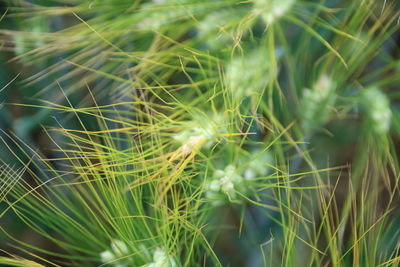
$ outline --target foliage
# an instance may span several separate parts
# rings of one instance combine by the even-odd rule
[[[399,163],[397,158],[400,129],[398,101],[399,7],[397,1],[357,0],[314,1],[298,0],[213,1],[187,0],[91,0],[16,1],[6,0],[0,22],[0,45],[6,71],[2,75],[0,117],[1,136],[0,215],[4,254],[0,263],[11,266],[292,266],[397,266],[400,260],[398,199]],[[18,234],[18,229],[28,229],[36,239],[45,240],[49,245],[38,245]]]

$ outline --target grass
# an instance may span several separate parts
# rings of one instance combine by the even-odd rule
[[[0,263],[9,266],[346,266],[399,266],[398,196],[399,165],[397,157],[399,124],[397,83],[398,31],[399,5],[394,1],[267,1],[198,1],[56,0],[52,1],[5,1],[6,10],[0,21],[1,49],[8,69],[17,68],[18,75],[8,78],[0,90],[5,103],[0,109],[0,114],[25,114],[1,130],[0,215],[3,244]],[[29,241],[18,233],[17,225],[35,237]],[[16,97],[12,89],[27,93],[25,98]],[[46,240],[48,245],[39,244],[34,240]]]

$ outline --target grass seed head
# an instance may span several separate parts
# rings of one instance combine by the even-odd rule
[[[390,102],[386,95],[377,88],[371,87],[363,92],[363,99],[364,107],[367,113],[368,118],[370,122],[370,124],[374,131],[378,134],[385,134],[389,131],[391,123],[392,112],[390,108]]]
[[[260,14],[264,22],[268,25],[273,23],[283,16],[288,12],[295,2],[295,0],[256,0],[255,3],[255,10],[257,14]]]
[[[260,49],[261,50],[255,50],[247,55],[241,55],[233,58],[226,66],[226,78],[227,86],[236,100],[241,101],[245,97],[256,95],[260,95],[261,90],[267,85],[269,77],[268,75],[269,67],[269,62],[264,51]]]
[[[300,110],[302,119],[301,123],[304,130],[307,133],[313,132],[326,123],[330,115],[332,110],[332,106],[334,105],[336,98],[335,90],[336,86],[332,79],[326,74],[322,74],[317,81],[312,89],[304,89],[302,97],[300,103]]]
[[[153,253],[153,262],[147,265],[149,267],[177,267],[178,265],[173,257],[169,256],[167,253],[165,248],[163,247],[161,248],[156,248]]]
[[[221,205],[226,203],[228,199],[231,200],[239,200],[236,192],[245,193],[247,192],[247,188],[245,184],[245,180],[241,174],[240,174],[235,166],[230,164],[222,170],[220,169],[215,171],[210,181],[207,182],[205,188],[206,192],[206,196],[211,202],[213,206]]]

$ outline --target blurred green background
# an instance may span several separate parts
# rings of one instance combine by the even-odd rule
[[[309,154],[318,170],[338,166],[351,166],[350,170],[342,173],[334,172],[321,175],[326,183],[335,184],[340,173],[335,199],[339,208],[346,209],[349,184],[361,177],[372,177],[371,189],[388,181],[388,190],[379,191],[376,207],[385,207],[399,175],[388,165],[398,165],[400,124],[399,116],[400,106],[400,48],[400,34],[397,27],[387,31],[384,37],[379,35],[379,31],[365,37],[372,49],[365,51],[369,58],[357,60],[351,57],[359,47],[345,43],[340,45],[340,38],[328,27],[310,25],[322,36],[342,49],[345,57],[356,66],[346,71],[340,70],[339,63],[321,63],[321,67],[334,74],[328,79],[339,85],[334,90],[335,99],[318,92],[318,86],[324,87],[323,72],[317,70],[318,61],[328,51],[320,41],[305,34],[304,27],[288,22],[281,22],[288,43],[276,45],[274,52],[279,60],[280,67],[278,77],[286,101],[281,101],[279,94],[264,97],[263,102],[274,101],[275,117],[285,125],[292,121],[297,121],[291,133],[301,144],[301,149]],[[120,54],[116,53],[103,59],[97,54],[109,48],[100,39],[90,45],[91,38],[96,39],[96,35],[80,28],[75,42],[73,34],[67,33],[66,41],[69,48],[57,47],[50,51],[35,50],[53,41],[51,34],[82,23],[76,16],[68,12],[48,16],[44,10],[57,14],[57,7],[72,6],[85,6],[76,10],[83,13],[84,19],[98,24],[98,28],[107,27],[107,21],[126,23],[127,15],[121,15],[120,11],[131,5],[130,1],[110,1],[96,11],[86,10],[91,1],[42,1],[0,1],[0,14],[7,14],[0,22],[2,49],[0,53],[0,136],[0,158],[11,171],[20,171],[24,168],[15,156],[27,162],[35,152],[49,158],[59,157],[52,139],[59,144],[65,143],[64,137],[56,132],[46,132],[42,125],[49,127],[81,128],[76,117],[61,111],[38,108],[33,106],[49,106],[53,103],[75,107],[93,105],[88,88],[93,92],[99,105],[108,105],[131,100],[130,95],[123,94],[129,85],[81,71],[75,72],[78,68],[70,64],[65,64],[65,60],[75,59],[78,65],[85,61],[94,69],[125,77],[130,77],[122,70],[135,66],[135,62],[119,60]],[[245,233],[243,238],[232,234],[228,230],[222,231],[214,249],[227,266],[261,266],[259,251],[252,249],[265,240],[259,240],[259,233],[272,232],[271,236],[279,239],[281,214],[271,212],[268,219],[255,208],[249,206],[244,212],[231,207],[224,209],[226,224],[237,228],[241,220],[241,212],[248,213],[245,220],[252,232]],[[11,212],[2,218],[2,227],[19,240],[50,249],[52,244],[25,227]],[[124,26],[111,25],[121,30],[115,32],[115,41],[128,51],[132,45],[140,52],[149,49],[153,36],[144,34],[138,37],[123,32]],[[333,8],[344,9],[350,5],[346,0],[328,1],[300,1],[293,14],[305,12],[305,18],[314,14],[314,3]],[[396,195],[387,229],[394,231],[386,233],[388,240],[382,243],[391,249],[397,246],[400,222]],[[181,41],[190,40],[201,32],[200,21],[172,34],[173,26],[164,32]],[[227,58],[224,44],[213,51],[205,40],[215,41],[212,32],[192,46],[218,58]],[[264,31],[263,25],[259,22],[252,28],[252,35],[244,46],[250,51],[262,43]],[[287,160],[294,172],[306,171],[309,167],[303,158],[295,156]],[[340,27],[348,14],[344,11],[333,18],[329,12],[321,17],[336,27]],[[96,122],[89,116],[79,115],[88,130],[98,130]],[[183,73],[177,73],[168,80],[171,84],[188,81]],[[4,233],[0,235],[0,248],[9,251],[8,239]],[[379,4],[374,19],[366,20],[366,24],[371,28],[378,24]],[[265,132],[255,127],[255,141],[261,141]],[[387,4],[397,16],[400,3],[391,2]],[[391,112],[389,127],[383,122],[387,109]],[[383,109],[381,117],[374,117],[373,108]],[[233,14],[243,12],[233,4],[229,4]],[[26,145],[18,148],[11,139],[17,139]],[[55,167],[61,170],[66,167],[59,161]],[[82,38],[86,33],[89,37],[87,45]],[[353,0],[351,10],[357,10]],[[345,232],[350,234],[352,230],[350,226]],[[36,5],[47,7],[41,10]],[[32,4],[31,14],[28,3]],[[348,25],[349,30],[357,30]],[[373,53],[376,44],[377,54]],[[390,25],[397,24],[395,19]],[[374,44],[374,38],[380,41]],[[28,173],[24,179],[29,179]],[[366,166],[370,166],[367,173]]]

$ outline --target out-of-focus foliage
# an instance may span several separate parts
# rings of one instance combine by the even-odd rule
[[[398,152],[400,128],[399,105],[399,27],[400,7],[396,1],[361,0],[256,0],[252,1],[210,0],[40,0],[6,0],[1,3],[0,26],[0,208],[2,264],[15,266],[219,266],[399,266]]]

